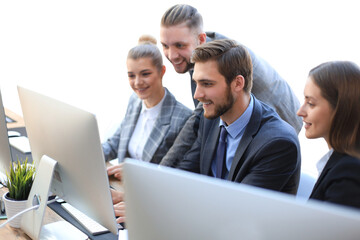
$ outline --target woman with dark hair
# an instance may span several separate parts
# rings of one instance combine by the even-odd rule
[[[354,63],[346,61],[337,61],[324,63],[311,70],[304,91],[305,102],[298,111],[297,115],[303,118],[306,137],[310,139],[323,137],[329,148],[329,152],[316,164],[319,172],[319,177],[309,198],[353,207],[360,208],[360,68]]]

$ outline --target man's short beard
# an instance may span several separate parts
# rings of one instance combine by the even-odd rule
[[[186,67],[185,70],[181,73],[185,73],[194,68],[194,63],[193,63],[186,61],[187,65],[186,63]]]
[[[223,104],[215,107],[214,114],[207,117],[204,111],[204,116],[208,119],[215,119],[223,115],[224,114],[233,106],[234,102],[234,98],[231,93],[230,87],[228,86],[227,85],[226,96],[226,102]]]

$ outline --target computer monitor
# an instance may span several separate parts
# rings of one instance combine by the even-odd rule
[[[269,190],[262,189],[243,184],[235,183],[185,171],[159,166],[149,163],[126,158],[123,170],[126,210],[126,223],[129,239],[133,240],[150,239],[164,240],[197,239],[242,239],[253,240],[292,239],[296,240],[311,239],[358,239],[360,235],[360,211],[311,200],[306,203],[296,201],[294,196]]]
[[[95,115],[52,98],[28,89],[18,86],[18,91],[27,133],[32,151],[33,162],[37,167],[42,156],[46,156],[56,161],[57,165],[54,172],[50,190],[53,194],[57,195],[82,212],[111,231],[116,235],[118,230],[113,207],[104,157]],[[43,173],[36,172],[37,176]]]
[[[0,180],[3,184],[6,178],[6,174],[9,170],[10,164],[12,160],[11,151],[9,143],[8,134],[7,124],[6,117],[2,100],[1,91],[0,92]]]

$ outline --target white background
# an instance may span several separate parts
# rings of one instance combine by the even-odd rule
[[[94,1],[65,0],[61,1],[0,1],[0,84],[5,106],[20,114],[21,108],[18,100],[16,86],[22,85],[95,113],[99,123],[99,130],[103,140],[112,133],[121,121],[127,105],[128,98],[132,92],[128,84],[126,69],[126,56],[129,49],[137,44],[138,37],[144,34],[150,34],[158,39],[160,20],[165,10],[178,2],[172,0],[150,1]],[[219,32],[244,44],[270,63],[289,83],[302,103],[302,92],[309,70],[322,62],[332,60],[350,60],[360,64],[359,9],[355,1],[310,0],[296,1],[273,1],[261,0],[233,1],[228,0],[212,1],[193,0],[183,2],[195,6],[203,14],[205,30]],[[189,107],[193,108],[188,74],[180,75],[175,73],[168,61],[164,60],[167,67],[164,84],[180,101]],[[323,139],[307,140],[302,130],[299,136],[301,142],[303,169],[316,175],[315,163],[327,150]]]

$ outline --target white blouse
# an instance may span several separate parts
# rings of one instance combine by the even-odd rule
[[[158,104],[151,108],[147,108],[143,100],[142,105],[142,109],[139,116],[138,120],[131,138],[129,142],[128,150],[130,157],[140,160],[142,159],[142,155],[145,145],[152,130],[154,126],[156,119],[160,113],[166,94],[166,90],[164,96]]]
[[[318,175],[320,176],[324,168],[327,163],[333,152],[333,149],[331,149],[317,162],[316,166],[318,171]]]

